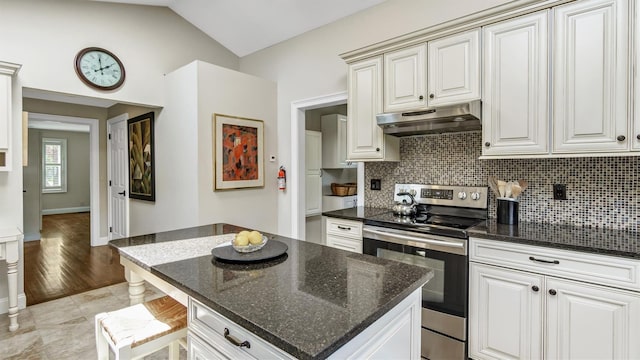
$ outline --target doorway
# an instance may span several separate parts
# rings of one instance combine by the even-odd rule
[[[291,199],[291,237],[296,238],[303,238],[306,236],[305,197],[306,186],[305,185],[305,136],[307,111],[342,105],[347,104],[347,92],[342,92],[334,94],[292,102],[291,109],[291,139],[291,188],[296,190],[292,192]],[[364,167],[363,163],[358,163],[357,170],[357,203],[359,206],[364,204]]]
[[[89,202],[88,206],[90,213],[94,214],[90,220],[90,246],[106,245],[106,239],[101,240],[99,234],[99,211],[100,207],[99,200],[99,162],[98,119],[73,117],[38,113],[28,113],[28,122],[32,129],[59,131],[84,132],[88,133],[89,141]],[[36,191],[40,194],[40,180],[42,176],[42,168],[38,165],[40,161],[40,156],[34,157],[36,150],[32,148],[29,158],[39,162],[35,167],[39,170],[31,170],[24,174],[25,185],[29,184],[32,189],[26,189],[24,200],[24,223],[25,241],[39,239],[39,230],[42,224],[42,202],[41,197],[36,195]],[[33,177],[35,172],[38,176],[37,187]],[[37,216],[37,225],[33,220],[34,215]],[[40,199],[35,205],[34,197]],[[34,169],[32,164],[28,169]],[[41,152],[38,146],[37,153]]]

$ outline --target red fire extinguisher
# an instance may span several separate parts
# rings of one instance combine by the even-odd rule
[[[284,167],[285,166],[280,166],[277,179],[278,181],[278,189],[284,191],[286,188],[286,171]]]

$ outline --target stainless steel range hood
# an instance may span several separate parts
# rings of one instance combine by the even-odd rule
[[[431,108],[419,111],[398,113],[386,113],[377,115],[377,123],[382,128],[384,133],[398,137],[407,136],[439,133],[452,132],[472,131],[481,129],[481,104],[480,100],[455,105]]]

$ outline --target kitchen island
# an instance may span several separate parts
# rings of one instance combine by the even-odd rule
[[[115,240],[109,243],[119,250],[130,287],[130,295],[134,303],[143,300],[142,280],[149,281],[187,306],[189,310],[189,350],[198,350],[202,342],[214,355],[250,357],[284,357],[305,359],[340,358],[373,354],[418,359],[420,352],[420,310],[421,288],[433,275],[431,270],[361,254],[357,254],[270,234],[264,234],[272,241],[279,241],[289,246],[286,255],[264,262],[253,264],[230,264],[216,261],[211,254],[211,249],[218,244],[230,241],[243,228],[227,224],[214,224],[205,226]],[[249,348],[240,345],[245,337],[254,337]]]

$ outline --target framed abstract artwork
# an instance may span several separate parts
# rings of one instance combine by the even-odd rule
[[[213,114],[213,126],[214,190],[222,190],[259,187],[264,187],[264,155],[263,151],[264,145],[264,121],[219,114]]]
[[[129,148],[129,198],[151,201],[155,201],[154,141],[154,113],[150,112],[127,120],[128,129],[127,133]]]

